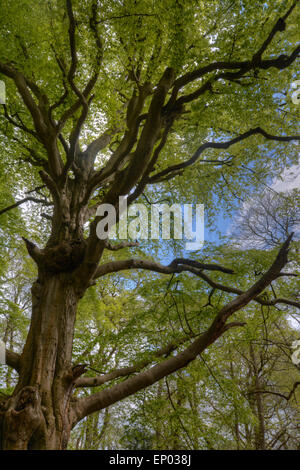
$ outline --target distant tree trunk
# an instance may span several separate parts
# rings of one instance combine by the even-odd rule
[[[266,450],[265,433],[265,424],[264,411],[263,398],[260,392],[263,388],[259,374],[257,359],[254,349],[252,344],[250,344],[250,354],[254,375],[253,379],[254,391],[251,402],[253,411],[257,419],[257,424],[255,428],[255,450]]]
[[[240,444],[241,440],[240,433],[239,420],[237,407],[235,401],[233,405],[234,409],[234,429],[233,434],[235,438],[236,442],[236,449],[239,450],[240,450]],[[235,375],[233,362],[231,359],[230,364],[230,374],[233,381],[235,379]]]
[[[162,449],[163,447],[163,442],[162,427],[163,421],[162,423],[161,415],[156,414],[155,417],[155,448],[158,449]],[[162,382],[159,382],[157,388],[157,399],[160,403],[163,392]]]

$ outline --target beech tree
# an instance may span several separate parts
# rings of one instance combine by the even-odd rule
[[[295,46],[299,16],[298,2],[203,1],[91,0],[16,1],[4,0],[1,13],[0,75],[6,86],[6,104],[1,105],[1,159],[18,163],[24,194],[0,211],[1,216],[27,203],[41,205],[40,215],[45,222],[41,230],[47,241],[42,246],[21,231],[29,255],[36,266],[37,276],[32,286],[32,311],[28,335],[21,351],[6,350],[6,363],[18,373],[18,380],[12,394],[0,402],[1,445],[3,449],[66,449],[72,428],[88,415],[108,407],[186,366],[230,329],[243,326],[244,322],[228,319],[253,301],[261,305],[300,307],[297,298],[271,297],[263,294],[273,281],[284,279],[292,234],[284,243],[256,281],[243,290],[237,287],[236,277],[230,284],[229,277],[239,273],[239,266],[225,265],[212,254],[210,260],[203,259],[200,251],[190,257],[178,257],[166,265],[154,256],[136,257],[133,252],[141,253],[133,241],[114,242],[97,238],[96,227],[102,217],[95,215],[98,204],[112,204],[118,210],[120,196],[127,196],[128,206],[143,197],[167,195],[182,202],[197,197],[211,210],[217,196],[230,207],[230,194],[239,194],[267,176],[277,175],[286,165],[297,162],[297,109],[288,96],[296,74],[295,64],[300,48]],[[165,342],[144,359],[91,376],[85,365],[73,363],[73,340],[78,303],[92,286],[101,284],[105,276],[128,270],[145,270],[167,275],[186,272],[206,283],[208,302],[211,289],[230,294],[231,300],[220,304],[206,331],[190,331],[173,341]],[[114,255],[129,247],[133,257],[123,258]],[[81,394],[79,389],[101,387],[96,393]],[[226,280],[222,284],[214,277],[221,274]]]

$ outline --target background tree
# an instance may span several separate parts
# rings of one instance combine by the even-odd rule
[[[122,405],[117,404],[110,408],[105,434],[103,428],[105,415],[101,414],[92,420],[86,419],[73,431],[70,444],[71,448],[158,449],[220,449],[257,449],[298,449],[299,441],[299,369],[291,362],[291,344],[298,334],[280,309],[256,306],[246,309],[242,315],[248,325],[242,330],[223,337],[218,346],[207,351],[189,365],[185,371],[180,371],[127,399]],[[179,289],[174,295],[178,298],[178,306],[182,308],[181,293]],[[189,299],[185,299],[185,311],[190,311]],[[196,295],[190,302],[194,307],[198,300]],[[175,314],[173,324],[180,329],[180,322],[175,325]],[[86,436],[91,437],[92,445],[87,441]]]
[[[293,232],[299,237],[300,223],[299,209],[300,205],[300,191],[297,189],[285,192],[276,192],[270,188],[266,190],[261,194],[254,196],[245,204],[241,213],[237,221],[237,226],[236,235],[239,242],[248,245],[252,244],[252,246],[266,248],[277,246]]]
[[[234,194],[238,198],[247,188],[256,187],[266,174],[275,175],[286,165],[296,162],[297,114],[286,95],[295,75],[295,64],[300,48],[294,46],[298,15],[297,2],[207,2],[169,0],[164,3],[127,0],[120,2],[90,0],[87,4],[76,0],[46,2],[6,0],[1,12],[0,72],[7,85],[7,102],[1,115],[2,152],[23,177],[16,180],[13,194],[18,201],[1,209],[2,216],[23,204],[38,204],[37,216],[27,215],[24,224],[31,234],[19,230],[36,270],[36,279],[32,285],[32,310],[28,335],[18,353],[6,350],[7,364],[19,374],[14,391],[1,404],[1,444],[3,449],[63,449],[67,446],[72,428],[83,419],[151,385],[185,367],[227,331],[242,324],[238,317],[228,323],[229,318],[253,301],[262,305],[286,305],[299,308],[298,300],[261,295],[272,282],[282,279],[291,240],[290,235],[278,252],[265,255],[262,275],[253,282],[237,263],[235,275],[227,256],[221,258],[212,249],[194,260],[187,257],[179,246],[175,251],[177,256],[170,264],[159,264],[159,250],[140,258],[124,257],[119,251],[141,253],[131,242],[111,244],[97,237],[96,228],[101,217],[94,217],[97,204],[110,203],[118,208],[119,196],[126,196],[129,205],[140,198],[165,197],[182,202],[194,200],[200,191],[210,217],[217,200],[230,211]],[[110,317],[116,331],[106,332],[101,323],[101,337],[89,355],[100,355],[103,366],[97,376],[76,360],[75,322],[78,305],[98,285],[105,285],[104,275],[137,269],[168,275],[186,272],[199,278],[199,295],[210,302],[210,289],[229,293],[205,316],[206,306],[198,312],[198,327],[145,332],[149,315],[154,309],[154,299],[137,298],[134,311],[127,282],[128,295],[127,310],[118,309]],[[123,326],[135,328],[129,351],[122,349]],[[174,312],[167,309],[161,323],[171,326]],[[139,306],[148,308],[145,316],[137,314]],[[228,275],[234,277],[229,287]],[[113,351],[117,342],[118,354]]]

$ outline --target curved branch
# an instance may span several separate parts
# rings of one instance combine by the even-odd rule
[[[186,167],[190,166],[198,160],[200,156],[205,150],[210,148],[219,149],[227,149],[231,146],[244,140],[252,136],[257,134],[261,135],[267,139],[282,142],[287,142],[295,140],[300,140],[300,136],[278,136],[270,134],[260,127],[256,127],[228,141],[224,142],[207,142],[201,145],[196,151],[190,159],[184,162],[171,166],[149,178],[148,183],[152,183],[159,182],[163,178],[170,175],[170,173],[175,175]],[[207,161],[203,160],[201,161],[205,163]]]
[[[49,206],[53,204],[49,202],[42,199],[39,199],[34,197],[28,196],[5,208],[0,210],[0,215],[21,205],[26,202],[31,201],[36,203],[40,203]]]
[[[148,270],[163,274],[171,274],[184,272],[186,271],[196,275],[202,279],[214,289],[220,290],[232,294],[242,295],[246,292],[234,287],[230,287],[213,280],[203,272],[203,270],[218,271],[230,274],[235,272],[229,268],[228,268],[215,264],[210,264],[200,263],[194,260],[180,258],[174,260],[167,266],[148,260],[132,259],[113,261],[99,266],[94,276],[94,280],[105,275],[110,274],[129,269],[141,269]],[[269,306],[275,306],[278,304],[283,304],[295,307],[300,309],[300,303],[294,300],[283,298],[266,299],[265,297],[257,296],[253,300],[262,305]],[[277,278],[292,274],[289,273],[278,273]]]
[[[224,273],[233,274],[233,270],[217,264],[208,264],[183,258],[174,259],[169,265],[163,265],[159,263],[148,260],[136,259],[132,259],[113,261],[99,266],[94,276],[94,279],[101,277],[107,274],[113,273],[129,269],[141,269],[153,271],[158,273],[167,274],[179,273],[185,271],[189,271],[195,274],[198,274],[198,270],[202,270],[219,271]]]

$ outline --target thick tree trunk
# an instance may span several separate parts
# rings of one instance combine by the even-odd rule
[[[70,431],[70,424],[68,420],[68,412],[71,394],[77,370],[72,368],[71,363],[73,336],[75,317],[78,300],[78,296],[75,291],[70,274],[66,273],[40,276],[32,288],[32,320],[26,344],[22,355],[19,376],[19,381],[11,398],[2,405],[1,418],[2,437],[1,442],[3,449],[63,449],[67,447]]]
[[[84,372],[84,367],[72,367],[72,351],[75,321],[78,302],[89,284],[87,277],[85,287],[73,278],[75,270],[81,267],[86,248],[83,238],[83,227],[86,208],[83,201],[87,184],[79,176],[75,186],[73,179],[57,190],[59,195],[53,198],[54,202],[52,221],[52,232],[45,249],[40,249],[28,240],[24,239],[28,252],[38,266],[38,277],[32,287],[32,311],[30,327],[19,365],[19,380],[11,397],[0,404],[0,449],[65,449],[68,443],[71,427],[69,408],[75,379]]]

